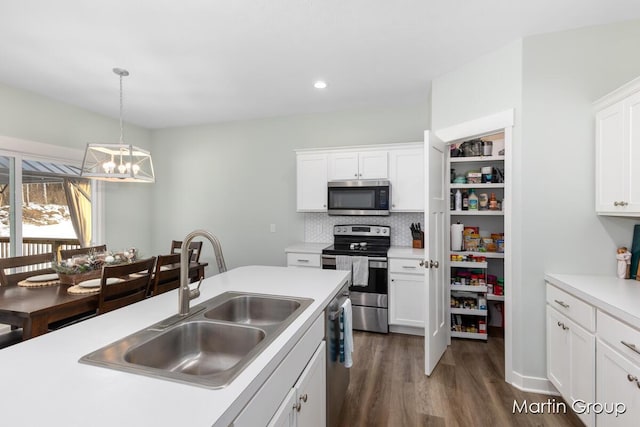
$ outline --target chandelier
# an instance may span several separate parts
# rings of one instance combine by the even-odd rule
[[[151,183],[155,181],[152,159],[150,152],[141,148],[125,143],[123,136],[123,90],[122,79],[130,74],[126,69],[114,68],[113,72],[119,76],[120,84],[120,138],[119,143],[91,143],[87,144],[82,166],[81,176],[100,180],[118,182],[144,182]]]

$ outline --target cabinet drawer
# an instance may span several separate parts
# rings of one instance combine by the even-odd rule
[[[597,311],[597,332],[600,339],[608,343],[611,347],[615,349],[637,364],[640,364],[640,330],[637,329],[599,310]]]
[[[303,253],[287,253],[287,266],[310,267],[315,267],[319,268],[321,261],[321,254]]]
[[[589,331],[595,332],[596,311],[594,307],[566,292],[547,283],[547,288],[546,295],[548,304],[574,321]]]
[[[401,258],[397,259],[393,258],[389,260],[389,271],[393,273],[418,274],[424,274],[424,268],[420,265],[421,259],[405,259]]]

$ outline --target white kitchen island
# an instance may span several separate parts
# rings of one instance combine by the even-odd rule
[[[79,363],[78,358],[178,312],[178,291],[172,291],[19,344],[0,351],[0,385],[3,391],[0,401],[0,415],[4,426],[28,426],[225,426],[230,425],[264,383],[320,316],[332,298],[348,280],[346,272],[330,270],[258,266],[246,266],[205,279],[201,287],[201,296],[190,302],[193,306],[227,291],[237,291],[310,298],[314,301],[224,389],[211,389]],[[266,420],[256,420],[256,425],[267,424]]]

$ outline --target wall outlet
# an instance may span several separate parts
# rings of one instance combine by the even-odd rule
[[[276,231],[276,225],[274,224],[270,224],[270,231],[271,233],[275,233]]]

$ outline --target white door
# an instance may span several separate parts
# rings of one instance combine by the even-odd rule
[[[427,243],[425,254],[424,266],[427,270],[425,277],[426,299],[425,344],[425,374],[430,375],[447,347],[449,330],[448,308],[449,298],[448,288],[445,284],[444,277],[444,252],[444,231],[445,207],[449,197],[445,195],[445,144],[441,141],[430,131],[425,131],[425,147],[424,151],[425,161],[425,199],[424,222],[426,226],[425,236]]]

